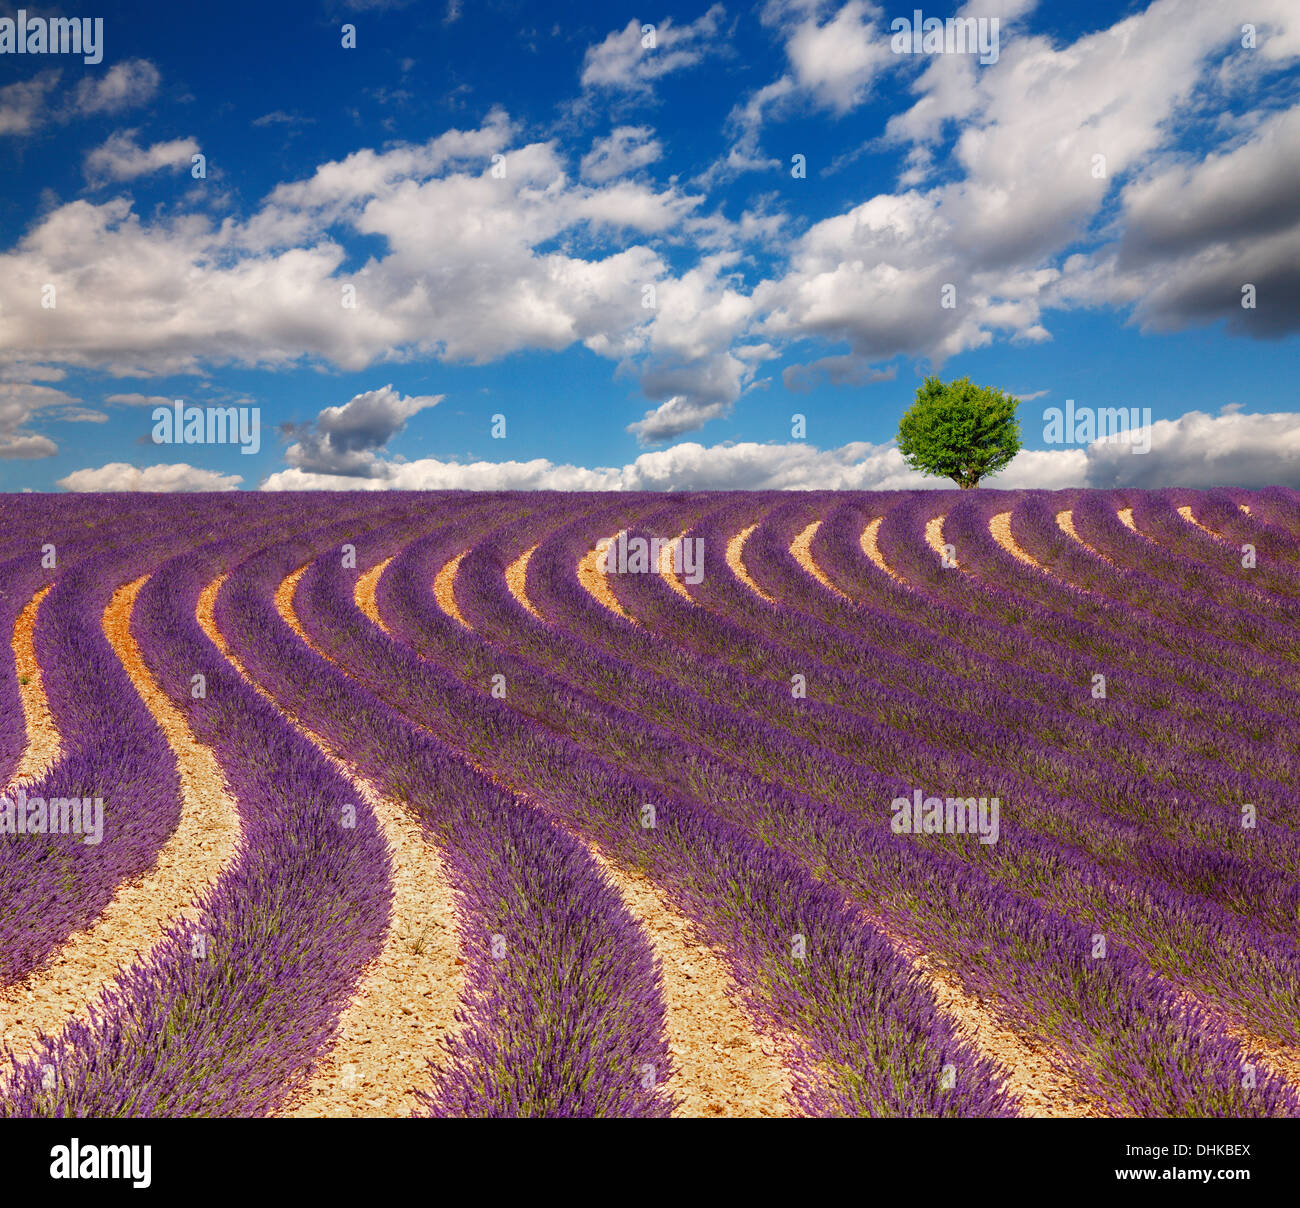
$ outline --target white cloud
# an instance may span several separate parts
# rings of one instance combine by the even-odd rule
[[[523,348],[559,351],[579,343],[614,359],[636,353],[648,316],[641,304],[641,286],[661,279],[666,269],[658,254],[635,241],[636,232],[660,232],[680,223],[698,202],[672,187],[658,192],[625,180],[594,188],[573,182],[553,145],[536,143],[508,150],[506,179],[492,177],[487,157],[508,145],[508,123],[497,114],[482,131],[453,131],[421,146],[400,145],[382,154],[365,151],[322,166],[308,179],[279,187],[246,223],[229,218],[219,226],[195,213],[144,222],[125,199],[71,202],[48,213],[0,262],[0,305],[7,319],[0,336],[0,359],[43,359],[140,375],[197,371],[208,362],[277,367],[314,359],[352,370],[417,356],[482,364]],[[388,251],[352,272],[341,272],[346,253],[326,232],[337,222],[385,241]],[[40,307],[41,286],[50,281],[59,289],[57,310]],[[356,307],[342,305],[344,285],[356,290]],[[560,240],[570,250],[533,250]],[[609,232],[618,232],[617,250],[608,250]]]
[[[144,149],[135,142],[135,130],[115,132],[105,143],[88,154],[85,164],[85,176],[93,183],[130,180],[171,167],[190,165],[192,156],[199,150],[197,141],[191,137],[155,143]]]
[[[407,420],[421,411],[436,406],[445,396],[403,396],[389,385],[353,396],[345,405],[324,408],[311,424],[291,430],[298,439],[286,449],[285,459],[290,465],[307,473],[340,474],[364,476],[383,472],[384,466],[377,456],[392,438],[404,429]]]
[[[175,400],[166,396],[148,395],[136,392],[130,393],[120,393],[107,396],[104,401],[108,404],[153,408],[160,407],[172,407]]]
[[[583,88],[603,88],[608,90],[649,93],[653,81],[673,72],[697,65],[708,55],[719,53],[725,48],[718,36],[724,12],[722,4],[715,4],[695,21],[685,25],[675,24],[670,17],[654,23],[633,19],[621,30],[611,32],[602,43],[589,47],[584,58],[581,80]],[[655,46],[650,48],[643,46],[642,24],[653,24]]]
[[[26,426],[40,411],[54,418],[70,413],[75,414],[80,400],[60,390],[32,382],[0,380],[0,460],[28,460],[54,456],[58,450],[56,443],[48,437],[30,431]]]
[[[661,158],[662,149],[649,126],[621,126],[614,129],[608,136],[595,140],[590,151],[581,159],[581,172],[584,178],[599,183],[634,172]]]
[[[703,404],[694,402],[684,396],[676,395],[652,410],[647,411],[642,419],[628,425],[626,430],[636,435],[641,444],[654,444],[700,428],[710,420],[724,416],[730,409],[730,403],[720,402]]]
[[[797,86],[837,114],[844,114],[864,101],[876,76],[897,62],[886,37],[873,24],[883,16],[879,8],[862,0],[850,0],[824,25],[812,17],[795,25],[787,37],[786,50]]]
[[[0,87],[0,135],[11,134],[21,135],[28,133],[36,127],[47,114],[49,94],[57,85],[62,73],[52,70],[43,72],[27,80],[17,82]]]
[[[261,485],[264,490],[352,489],[468,490],[720,490],[803,489],[858,490],[952,489],[952,482],[910,471],[894,443],[853,442],[825,451],[805,442],[783,444],[729,443],[710,446],[684,442],[645,454],[621,466],[591,468],[546,460],[459,463],[432,458],[409,461],[376,461],[372,477],[362,478],[292,469],[273,474]],[[1300,414],[1244,415],[1230,406],[1216,417],[1197,412],[1153,424],[1150,453],[1134,454],[1126,444],[1097,441],[1088,447],[1021,451],[1002,473],[986,479],[983,485],[999,489],[1187,485],[1300,486]]]
[[[1128,486],[1147,487],[1171,486],[1206,487],[1229,484],[1255,488],[1276,484],[1300,489],[1300,413],[1243,414],[1229,405],[1218,417],[1194,410],[1172,420],[1157,420],[1151,427],[1151,451],[1145,455],[1133,454],[1125,444],[1097,442],[1087,450],[1089,461],[1087,485],[1094,487]]]
[[[94,75],[82,80],[74,94],[73,107],[78,114],[87,115],[119,112],[142,105],[152,99],[157,92],[161,77],[156,67],[148,60],[134,59],[116,64],[103,75]]]
[[[1057,292],[1063,302],[1135,304],[1134,317],[1145,331],[1181,330],[1193,324],[1224,320],[1234,333],[1268,339],[1300,330],[1300,184],[1300,107],[1268,116],[1237,146],[1195,162],[1161,162],[1125,187],[1122,196],[1123,235],[1094,256],[1072,257]],[[1244,308],[1242,288],[1248,284],[1255,289],[1255,307]]]
[[[157,68],[147,60],[135,59],[117,64],[102,74],[94,74],[83,79],[62,104],[54,105],[54,97],[62,78],[62,71],[55,69],[44,71],[29,79],[0,87],[0,134],[26,135],[49,121],[65,124],[79,118],[120,112],[147,103],[156,93],[161,79]]]
[[[243,480],[240,475],[224,475],[214,471],[194,467],[185,463],[162,464],[139,468],[117,461],[97,468],[88,468],[75,471],[58,480],[56,485],[72,492],[100,492],[139,491],[173,493],[178,492],[206,492],[235,490]]]

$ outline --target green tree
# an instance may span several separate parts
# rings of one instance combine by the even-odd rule
[[[927,474],[951,478],[963,489],[976,487],[980,479],[1005,467],[1020,449],[1020,426],[1015,414],[1019,400],[993,388],[976,386],[966,377],[948,384],[929,376],[917,391],[916,400],[900,420],[897,443],[908,467]]]

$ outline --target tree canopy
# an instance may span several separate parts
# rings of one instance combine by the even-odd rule
[[[980,479],[1005,467],[1020,449],[1020,426],[1015,414],[1019,400],[994,388],[977,386],[965,377],[948,384],[932,376],[918,389],[915,402],[901,418],[897,444],[908,466],[925,474],[951,478],[963,489],[976,487]]]

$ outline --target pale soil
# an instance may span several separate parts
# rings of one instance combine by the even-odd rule
[[[791,545],[790,552],[802,569],[840,599],[848,599],[847,595],[835,586],[816,563],[811,552],[811,543],[821,525],[821,521],[814,521],[798,534]]]
[[[864,530],[860,539],[860,544],[863,552],[874,565],[900,584],[905,580],[886,562],[878,547],[878,533],[883,521],[883,516],[870,522]]]
[[[365,598],[369,602],[371,609],[377,611],[377,594],[379,582],[383,574],[394,559],[391,557],[382,561],[359,576],[355,592],[358,598]]]
[[[1195,518],[1191,506],[1178,507],[1178,512],[1183,519],[1209,535],[1221,541],[1227,540],[1221,533],[1206,526]],[[1243,507],[1245,514],[1249,515],[1249,511]]]
[[[624,609],[609,585],[606,575],[599,567],[603,552],[592,548],[581,560],[577,569],[577,577],[582,587],[605,608],[635,625],[639,625],[638,621]]]
[[[1209,1002],[1190,992],[1182,991],[1177,996],[1185,1008],[1195,1008],[1239,1043],[1260,1068],[1259,1073],[1269,1072],[1289,1083],[1293,1089],[1300,1090],[1300,1047],[1281,1045],[1256,1036],[1213,1003]]]
[[[1121,523],[1134,532],[1138,532],[1133,516],[1133,508],[1123,508],[1116,513]]]
[[[735,984],[726,970],[722,951],[692,939],[690,923],[669,906],[653,882],[639,871],[621,868],[587,843],[590,854],[612,882],[647,937],[662,968],[665,1007],[665,1028],[674,1066],[667,1088],[682,1101],[673,1114],[681,1118],[788,1117],[791,1076],[777,1042],[771,1036],[755,1031],[734,1000]]]
[[[455,578],[461,563],[468,551],[464,551],[449,560],[440,570],[434,580],[434,590],[435,600],[441,610],[467,630],[470,627],[458,608],[454,591]],[[382,573],[382,568],[388,564],[384,562],[378,570]],[[373,603],[373,592],[370,597]]]
[[[38,609],[52,587],[47,586],[38,590],[16,620],[11,640],[26,731],[26,745],[9,785],[0,786],[0,796],[6,795],[10,790],[36,781],[46,774],[58,759],[60,752],[60,738],[44,691],[41,671],[36,657],[34,636]]]
[[[678,578],[674,568],[674,562],[678,547],[686,535],[684,531],[660,551],[659,573],[673,590],[689,603],[695,603],[683,582]]]
[[[727,545],[725,557],[728,566],[736,577],[751,591],[767,602],[776,603],[775,599],[760,588],[749,575],[743,561],[743,547],[750,534],[759,526],[755,523],[742,530],[731,538]]]
[[[1073,523],[1072,510],[1065,510],[1056,514],[1056,521],[1059,528],[1091,554],[1111,566],[1116,565],[1113,561],[1099,550],[1090,545],[1081,538]]]
[[[343,1013],[335,1043],[302,1094],[283,1113],[298,1118],[407,1116],[421,1106],[414,1091],[429,1086],[429,1064],[443,1058],[442,1040],[459,1027],[455,1015],[460,1005],[464,977],[454,897],[441,860],[415,818],[340,759],[322,738],[281,709],[282,715],[351,781],[376,818],[388,844],[393,893],[392,917],[382,951],[364,973],[354,998]],[[200,604],[199,621],[208,636],[246,681],[253,681],[216,626],[212,607],[225,576],[208,584]],[[306,642],[292,607],[292,594],[305,567],[284,579],[276,596],[277,610]],[[265,690],[253,684],[264,698],[276,704]]]
[[[130,613],[147,576],[117,590],[103,616],[103,629],[138,693],[161,728],[176,761],[182,796],[180,821],[149,872],[123,883],[95,925],[72,936],[49,964],[22,984],[0,991],[0,1032],[20,1059],[32,1050],[39,1034],[55,1032],[76,1015],[82,1014],[136,957],[158,943],[167,924],[177,918],[198,919],[194,903],[235,858],[240,838],[240,816],[212,751],[195,739],[182,714],[152,678],[130,631]]]
[[[734,1000],[739,991],[718,951],[693,939],[689,922],[668,905],[650,879],[638,871],[624,869],[606,858],[581,836],[575,834],[609,878],[644,931],[662,967],[665,1007],[665,1029],[675,1064],[667,1089],[682,1102],[674,1114],[681,1117],[783,1116],[792,1114],[788,1102],[792,1081],[780,1046],[770,1037],[755,1031]],[[476,765],[471,765],[503,789],[542,812],[546,809]],[[528,607],[522,576],[516,576],[507,586],[516,599]],[[359,596],[356,603],[379,625],[384,623]]]
[[[1111,1113],[1088,1099],[1054,1063],[1048,1051],[1037,1042],[1006,1028],[980,997],[968,993],[954,974],[908,940],[873,922],[900,955],[912,964],[934,995],[940,1010],[952,1021],[981,1054],[997,1062],[1008,1075],[1006,1086],[1019,1100],[1021,1116],[1044,1118],[1101,1118]]]
[[[935,553],[942,559],[944,552],[943,527],[946,516],[939,516],[931,519],[926,523],[925,536],[926,542]]]
[[[996,542],[1019,561],[1046,573],[1050,573],[1046,568],[1018,545],[1014,538],[1011,528],[1011,511],[996,514],[990,521],[990,532]]]
[[[539,620],[544,619],[528,598],[526,588],[526,575],[528,563],[537,546],[535,545],[522,554],[506,568],[505,575],[507,586],[512,596],[532,615]]]

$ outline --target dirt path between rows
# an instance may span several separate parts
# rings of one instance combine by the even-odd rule
[[[874,920],[870,920],[900,956],[909,961],[935,997],[938,1006],[980,1053],[996,1062],[1008,1074],[1007,1089],[1019,1099],[1021,1116],[1036,1118],[1104,1118],[1114,1113],[1086,1097],[1069,1076],[1056,1067],[1047,1048],[1009,1029],[985,1003],[965,989],[957,976],[912,942]]]
[[[1072,510],[1064,510],[1056,514],[1056,522],[1059,528],[1091,554],[1112,567],[1120,569],[1115,562],[1099,550],[1084,541],[1077,531],[1073,523]]]
[[[526,585],[527,566],[533,554],[538,547],[534,545],[519,556],[505,569],[505,579],[513,597],[524,606],[526,610],[538,620],[544,619],[527,596]]]
[[[878,547],[878,534],[884,518],[878,517],[870,522],[864,529],[860,539],[860,547],[870,562],[895,581],[906,586],[906,580],[886,562]]]
[[[461,564],[468,551],[464,551],[449,560],[440,570],[435,578],[433,588],[436,602],[441,610],[466,629],[471,628],[460,611],[455,598],[454,588],[455,578]],[[367,574],[373,574],[375,585],[391,559],[382,563]],[[373,591],[370,597],[373,603],[374,597]]]
[[[684,583],[679,579],[675,570],[675,561],[678,549],[687,535],[684,530],[665,547],[661,549],[660,556],[659,572],[673,591],[689,603],[696,604]]]
[[[9,987],[0,995],[0,1031],[19,1059],[32,1052],[40,1033],[53,1033],[86,1010],[135,958],[156,946],[168,923],[178,918],[198,919],[195,903],[236,858],[241,832],[240,815],[213,752],[195,738],[183,715],[152,678],[130,629],[130,617],[147,575],[117,590],[103,614],[103,630],[137,692],[162,730],[177,764],[181,790],[181,819],[149,872],[123,883],[95,925],[72,935],[49,964],[20,985]]]
[[[728,542],[725,556],[727,565],[738,580],[752,592],[768,603],[776,603],[775,598],[762,590],[750,576],[744,564],[743,557],[744,544],[752,533],[758,526],[757,521],[733,536]]]
[[[927,521],[925,529],[925,539],[930,548],[943,559],[944,554],[943,527],[947,515],[940,515]]]
[[[40,605],[52,589],[52,585],[38,590],[16,619],[12,639],[12,647],[26,733],[26,744],[9,785],[0,786],[0,796],[5,796],[12,790],[38,780],[52,768],[60,754],[60,737],[50,710],[35,649],[35,626]]]
[[[1048,569],[1034,558],[1016,542],[1011,529],[1011,511],[1005,511],[992,517],[989,524],[990,533],[999,545],[1019,561],[1046,574],[1052,574]]]
[[[600,566],[604,554],[602,550],[592,548],[581,560],[577,568],[577,577],[581,586],[602,605],[611,612],[634,625],[639,626],[639,622],[624,609],[608,583],[606,573]]]
[[[868,922],[886,938],[898,954],[911,963],[935,997],[941,1011],[951,1019],[982,1054],[996,1061],[1009,1074],[1007,1087],[1020,1101],[1023,1115],[1049,1117],[1104,1116],[1102,1109],[1086,1101],[1065,1076],[1054,1070],[1047,1054],[1002,1025],[978,999],[968,994],[953,975],[940,967],[928,956],[872,919]],[[820,524],[818,520],[802,531],[791,546],[791,552],[804,570],[842,598],[847,598],[825,576],[811,555],[811,542]],[[936,533],[941,551],[941,536]]]
[[[819,519],[812,523],[799,533],[791,544],[790,552],[802,569],[837,597],[843,600],[849,600],[847,594],[840,590],[826,575],[817,564],[811,552],[811,543],[822,523]]]
[[[441,860],[416,819],[338,757],[322,738],[284,711],[266,691],[256,684],[217,628],[213,609],[224,575],[205,587],[199,610],[200,625],[230,664],[342,773],[349,778],[375,816],[388,844],[394,897],[391,918],[383,949],[364,973],[355,996],[342,1015],[335,1043],[311,1080],[308,1088],[283,1114],[299,1118],[408,1116],[422,1106],[415,1092],[429,1086],[429,1064],[443,1057],[442,1039],[456,1030],[464,978],[460,944],[456,931],[456,903]],[[292,607],[292,595],[304,567],[283,581],[275,599],[278,611],[306,642]]]

